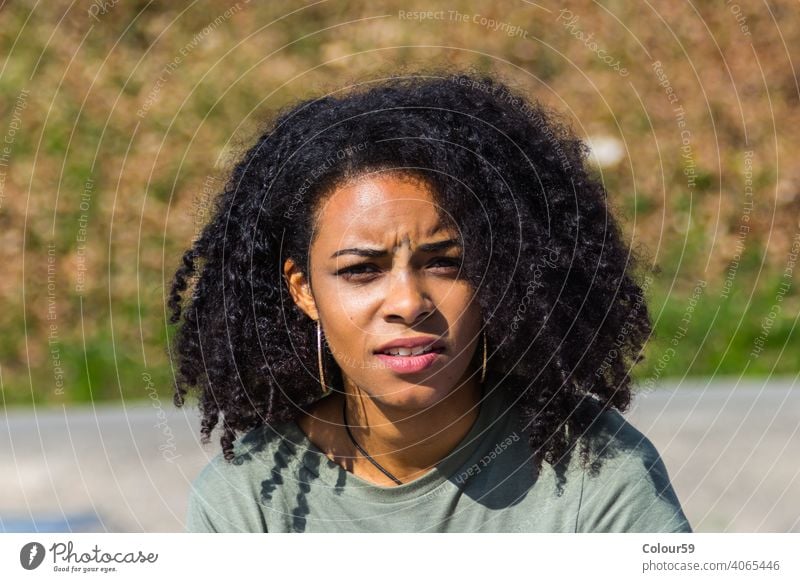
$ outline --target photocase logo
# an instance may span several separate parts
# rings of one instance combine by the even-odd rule
[[[37,542],[30,542],[23,546],[20,552],[20,562],[23,568],[27,570],[32,570],[41,565],[45,557],[45,549],[43,545]]]

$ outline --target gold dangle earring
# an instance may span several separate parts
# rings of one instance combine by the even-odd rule
[[[322,336],[321,328],[319,320],[317,320],[317,343],[318,359],[319,371],[320,383],[322,387],[323,392],[323,396],[327,396],[330,392],[330,390],[326,384],[324,376],[322,356]]]
[[[482,384],[485,379],[487,363],[487,346],[486,333],[484,329],[483,334],[483,357],[480,382]]]

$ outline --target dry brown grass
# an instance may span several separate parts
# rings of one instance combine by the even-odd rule
[[[756,372],[797,370],[798,341],[790,328],[797,319],[799,298],[793,285],[770,336],[774,354],[742,366],[754,338],[776,295],[775,289],[800,226],[800,168],[793,157],[800,148],[797,65],[800,61],[800,20],[794,0],[742,5],[739,23],[734,3],[661,3],[568,1],[562,4],[518,2],[326,2],[305,6],[301,3],[198,2],[185,11],[178,4],[99,0],[74,6],[62,0],[36,5],[7,1],[0,9],[2,139],[14,132],[0,181],[1,323],[0,360],[5,399],[15,401],[144,396],[139,373],[148,370],[169,391],[163,308],[164,286],[204,212],[203,182],[224,175],[232,151],[253,137],[259,120],[284,103],[353,81],[366,82],[398,66],[442,64],[496,71],[522,90],[561,111],[581,136],[609,135],[623,141],[628,151],[620,164],[601,170],[613,201],[625,218],[627,231],[664,268],[653,310],[666,318],[657,325],[668,337],[697,279],[710,283],[703,314],[722,313],[717,319],[696,317],[670,373]],[[688,185],[681,156],[681,135],[673,108],[651,65],[659,60],[683,108],[697,177],[693,188]],[[744,156],[753,151],[754,206],[740,266],[733,264],[744,205]],[[78,238],[81,214],[86,214],[85,287],[76,293],[80,263]],[[399,17],[399,11],[441,10],[443,19],[423,21]],[[53,311],[48,311],[48,245],[54,243]],[[625,77],[597,57],[602,48],[629,71]],[[59,394],[54,373],[57,355],[67,380],[64,394]],[[87,211],[79,207],[87,179],[93,180]],[[721,284],[734,273],[732,297],[720,297]],[[592,34],[597,46],[588,46],[576,33]],[[481,17],[506,24],[495,31]],[[570,26],[561,8],[578,17]],[[741,311],[752,293],[753,305],[746,314]],[[172,71],[164,70],[176,56],[181,59]],[[466,21],[455,20],[449,10],[466,15]],[[502,31],[510,26],[519,27],[512,37]]]

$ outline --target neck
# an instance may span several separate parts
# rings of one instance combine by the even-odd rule
[[[353,436],[360,446],[380,465],[404,483],[418,478],[447,456],[467,434],[477,419],[483,387],[473,378],[463,383],[443,400],[428,408],[409,410],[384,405],[379,400],[370,397],[354,384],[346,381],[346,397],[347,423]],[[364,470],[381,483],[395,484],[375,467],[353,445],[354,453]]]

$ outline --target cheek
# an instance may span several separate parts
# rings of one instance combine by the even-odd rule
[[[472,330],[474,328],[479,328],[481,320],[481,311],[472,289],[465,285],[463,286],[451,286],[446,295],[443,295],[439,305],[439,309],[445,316],[452,329]]]
[[[339,350],[354,356],[359,355],[368,340],[367,336],[370,322],[370,313],[374,312],[365,292],[360,294],[351,290],[345,291],[332,286],[324,294],[320,304],[324,320],[324,327],[329,339],[329,344],[334,344]]]
[[[363,326],[367,324],[371,315],[375,313],[374,303],[375,305],[374,291],[353,289],[342,286],[337,286],[326,296],[325,301],[329,313],[335,316],[344,326]]]

